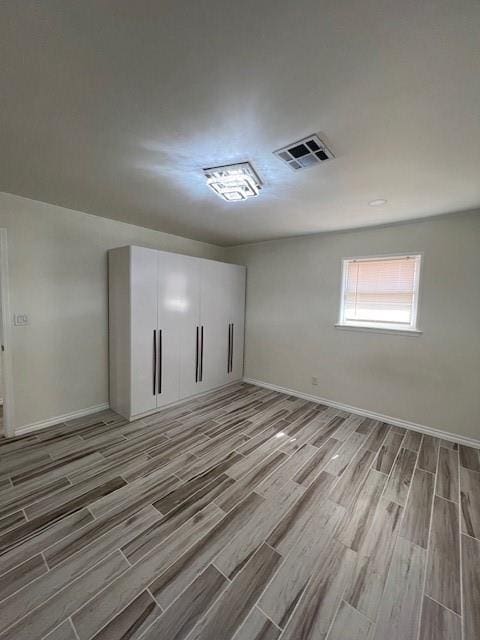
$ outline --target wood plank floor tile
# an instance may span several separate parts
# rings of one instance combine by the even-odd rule
[[[251,492],[257,489],[258,485],[266,478],[286,460],[288,456],[282,452],[276,451],[265,458],[263,462],[254,467],[250,472],[233,482],[233,485],[226,489],[220,497],[216,499],[216,503],[225,511],[228,511],[247,496]]]
[[[319,450],[309,444],[305,444],[293,454],[287,457],[280,466],[263,481],[259,485],[256,490],[261,496],[270,490],[278,490],[287,482],[294,479],[298,470],[303,468],[315,455]]]
[[[355,551],[358,551],[363,544],[367,536],[373,521],[379,501],[385,486],[387,478],[384,474],[371,469],[360,491],[356,496],[355,502],[351,504],[342,521],[337,530],[336,537],[345,545]]]
[[[348,509],[352,505],[361,489],[364,481],[369,471],[375,456],[375,453],[363,446],[354,456],[343,474],[329,495],[330,499],[340,505]]]
[[[336,453],[334,458],[329,462],[325,468],[325,471],[333,475],[340,476],[345,470],[355,454],[364,442],[366,437],[364,434],[355,432],[343,443]]]
[[[254,607],[243,624],[240,627],[234,636],[234,640],[277,640],[280,634],[280,630],[256,607]]]
[[[121,512],[121,518],[113,518],[108,523],[96,521],[90,526],[86,527],[75,535],[60,541],[43,552],[44,557],[49,567],[53,568],[75,555],[80,554],[84,568],[91,566],[110,553],[112,549],[118,548],[123,544],[127,544],[131,539],[135,538],[161,518],[160,514],[150,505],[123,517],[126,512]]]
[[[245,620],[256,601],[273,574],[281,559],[281,555],[264,543],[257,550],[234,580],[227,588],[220,601],[217,601],[200,622],[189,637],[189,640],[230,640]]]
[[[29,559],[12,569],[7,573],[1,576],[0,587],[0,601],[6,598],[27,584],[47,572],[48,568],[42,556],[38,555]]]
[[[418,631],[420,610],[422,602],[426,556],[426,551],[420,547],[406,540],[399,538],[395,547],[389,572],[379,610],[375,631],[374,640],[410,640],[417,637]]]
[[[435,496],[433,510],[428,558],[427,575],[425,593],[433,599],[448,608],[459,614],[461,613],[460,590],[460,551],[459,528],[459,514],[458,505],[452,502]]]
[[[342,417],[336,416],[331,419],[325,424],[320,427],[318,434],[313,437],[310,441],[310,445],[317,447],[321,447],[329,438],[334,437],[338,432],[342,424],[346,419]],[[347,437],[351,436],[350,432]],[[337,439],[343,442],[344,440]]]
[[[437,603],[426,596],[424,596],[423,602],[419,640],[461,640],[461,617]]]
[[[78,640],[70,620],[65,620],[64,622],[46,636],[45,635],[45,640]]]
[[[462,532],[472,537],[480,539],[480,473],[475,472],[461,466],[460,469],[460,486],[461,514]]]
[[[401,528],[400,535],[415,544],[425,549],[427,549],[434,489],[434,476],[430,473],[416,468],[413,476],[410,493],[408,499]]]
[[[207,485],[202,491],[195,494],[190,498],[176,507],[132,541],[122,547],[122,551],[132,563],[137,562],[140,558],[175,532],[185,523],[193,518],[192,522],[197,522],[215,515],[223,518],[224,512],[212,501],[230,485],[230,481],[224,481],[219,485],[216,481],[212,481],[212,485]]]
[[[120,638],[123,640],[136,640],[141,637],[144,639],[148,637],[148,631],[143,635],[159,617],[162,613],[162,610],[147,591],[143,591],[138,597],[133,600],[130,604],[109,623],[94,636],[94,640],[117,640]]]
[[[15,511],[4,517],[0,519],[0,535],[12,529],[25,522],[26,518],[23,511]]]
[[[27,559],[39,553],[66,535],[92,521],[93,517],[88,510],[83,509],[47,527],[36,535],[24,540],[21,535],[15,536],[11,545],[6,545],[3,552],[0,556],[0,575],[16,566]],[[17,544],[14,543],[17,538]]]
[[[358,552],[358,559],[353,580],[346,592],[344,599],[350,604],[370,619],[375,620],[380,605],[401,520],[402,508],[396,503],[382,497],[376,512],[368,535]]]
[[[462,534],[461,538],[462,550],[462,572],[463,594],[464,609],[463,610],[463,640],[477,640],[480,636],[480,573],[479,569],[480,547],[480,541]]]
[[[294,487],[293,491],[288,486],[286,490],[281,489],[275,498],[266,499],[261,508],[254,513],[249,521],[241,530],[222,550],[215,558],[215,564],[229,579],[233,579],[260,545],[268,536],[285,514],[289,512],[293,505],[297,503],[303,492],[300,487]]]
[[[356,558],[355,553],[337,541],[333,541],[325,547],[316,562],[312,577],[297,605],[282,635],[280,640],[324,640],[340,604],[345,588],[350,582]]]
[[[304,493],[279,521],[268,537],[266,542],[285,556],[302,535],[304,535],[304,531],[309,530],[313,523],[317,521],[319,512],[327,499],[329,490],[335,482],[336,478],[326,472],[321,472],[316,479]]]
[[[212,559],[231,537],[233,533],[238,531],[242,522],[247,521],[249,516],[263,501],[259,496],[253,496],[223,518],[223,512],[218,516],[218,508],[199,521],[188,521],[171,536],[144,556],[122,576],[83,607],[73,617],[73,622],[79,633],[80,637],[92,635],[118,614],[130,602],[148,587],[151,593],[163,609],[167,608],[175,599],[210,563]]]
[[[327,640],[369,640],[370,635],[373,625],[368,619],[359,612],[344,601],[342,601],[336,615],[332,626],[327,636]]]
[[[306,447],[310,447],[315,451],[314,455],[310,457],[306,463],[304,463],[293,477],[293,481],[307,487],[320,472],[322,471],[337,452],[342,445],[342,442],[333,438],[329,438],[325,442],[319,449],[311,445],[305,445]]]
[[[45,500],[49,500],[53,494],[59,494],[63,489],[72,487],[66,478],[61,478],[40,487],[14,487],[10,490],[6,491],[2,497],[0,509],[0,517],[3,517],[26,506],[31,514],[27,517],[35,517],[34,506],[30,509],[27,505],[40,504]]]
[[[284,627],[290,617],[295,606],[302,595],[314,570],[315,562],[318,556],[327,545],[343,514],[343,510],[338,508],[334,503],[329,503],[315,521],[311,523],[311,527],[303,531],[301,536],[286,557],[260,599],[259,606],[279,627]]]
[[[375,459],[374,468],[378,471],[388,475],[391,471],[397,455],[403,440],[403,436],[394,432],[395,431],[390,430],[378,452],[378,453]]]
[[[142,638],[142,640],[156,640],[163,638],[170,640],[182,640],[187,637],[189,633],[226,587],[228,580],[213,565],[209,565],[186,589],[151,627]]]
[[[463,445],[459,445],[460,462],[461,466],[469,469],[475,471],[480,472],[480,457],[479,450]]]
[[[5,628],[15,622],[2,636],[2,640],[33,640],[39,638],[48,633],[67,617],[71,615],[80,605],[91,597],[121,573],[128,568],[128,563],[119,552],[115,552],[60,591],[56,588],[54,596],[45,602],[45,597],[39,592],[37,596],[37,602],[42,603],[36,610],[28,602],[20,609],[17,602],[19,594],[15,594],[8,599],[2,613],[1,628]]]
[[[0,640],[168,640],[341,640],[460,640],[460,622],[464,640],[480,638],[480,465],[479,450],[241,382],[192,399],[131,423],[108,410],[56,425],[22,438],[0,439]]]
[[[120,477],[118,476],[103,483],[98,483],[95,479],[73,486],[69,486],[55,494],[31,505],[25,509],[27,517],[32,520],[40,515],[49,514],[65,514],[70,513],[103,497],[128,484]]]
[[[421,469],[433,473],[436,473],[438,447],[439,441],[438,439],[424,434],[418,457],[417,467]]]
[[[439,455],[437,476],[436,493],[439,496],[458,503],[459,497],[459,486],[458,482],[459,474],[458,452],[454,450],[445,448],[441,446],[439,449]]]
[[[375,422],[371,430],[368,434],[364,444],[365,447],[374,453],[377,453],[384,442],[386,437],[389,432],[389,427],[384,423],[379,422]]]
[[[405,448],[401,448],[387,483],[385,491],[385,498],[394,501],[403,506],[405,505],[415,466],[416,458],[416,453]]]
[[[422,440],[422,434],[418,432],[410,430],[407,430],[403,444],[404,447],[413,451],[418,452],[420,448]]]

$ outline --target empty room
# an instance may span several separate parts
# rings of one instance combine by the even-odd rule
[[[476,0],[243,0],[3,0],[0,11],[0,640],[480,640],[480,3]]]

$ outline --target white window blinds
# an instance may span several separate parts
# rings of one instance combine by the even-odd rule
[[[350,324],[362,326],[385,326],[393,328],[415,328],[418,293],[418,281],[420,261],[420,256],[397,256],[366,259],[350,259],[344,261],[343,299],[340,322],[344,324]]]

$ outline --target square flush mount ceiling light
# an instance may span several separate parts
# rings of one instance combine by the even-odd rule
[[[262,181],[249,162],[203,169],[204,175],[206,176],[208,185],[218,196],[227,201],[232,202],[245,200],[249,198],[258,196],[262,186]]]

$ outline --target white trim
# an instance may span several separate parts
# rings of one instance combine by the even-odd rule
[[[309,394],[288,388],[255,379],[244,377],[243,381],[247,383],[297,397],[303,399],[333,407],[348,412],[353,413],[407,429],[417,431],[435,437],[454,442],[471,447],[480,448],[480,440],[475,439],[426,426],[363,409]]]
[[[423,331],[416,329],[397,329],[378,326],[372,326],[337,323],[334,327],[343,330],[363,331],[369,333],[378,333],[391,334],[411,336],[418,336],[422,335]]]
[[[84,417],[104,410],[109,409],[109,403],[103,403],[98,405],[92,406],[85,409],[54,417],[27,425],[15,429],[14,435],[17,436],[40,430],[61,423],[78,418]]]
[[[4,346],[4,350],[1,354],[3,371],[3,392],[5,403],[4,407],[3,424],[4,436],[14,436],[14,409],[13,376],[11,347],[10,334],[10,295],[9,286],[7,232],[6,228],[0,228],[0,288],[1,318],[1,341]]]

